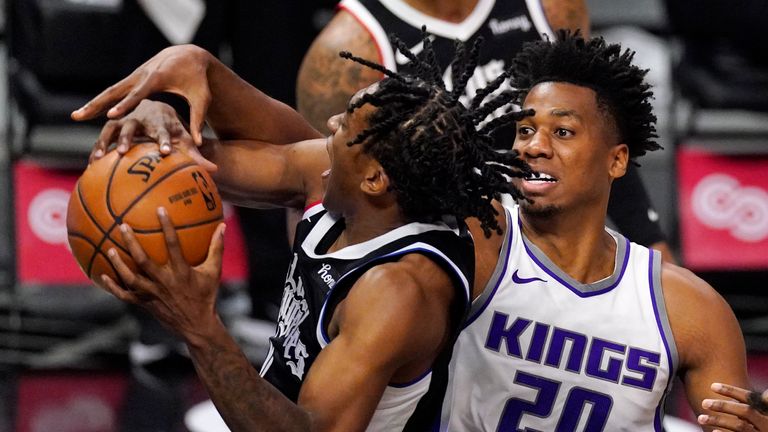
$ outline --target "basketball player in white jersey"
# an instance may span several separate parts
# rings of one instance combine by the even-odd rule
[[[389,77],[355,94],[344,113],[330,118],[331,137],[316,140],[319,134],[309,129],[309,140],[282,145],[283,128],[309,128],[297,114],[254,90],[251,109],[261,114],[255,122],[270,122],[250,129],[249,141],[207,142],[201,147],[207,158],[219,166],[214,178],[225,197],[243,204],[267,204],[308,209],[297,228],[293,262],[287,277],[277,330],[259,377],[220,322],[213,306],[221,263],[221,228],[215,233],[207,262],[192,270],[181,258],[177,236],[166,215],[160,213],[171,259],[162,266],[149,262],[128,227],[122,226],[131,254],[144,272],[132,272],[113,252],[109,256],[120,277],[120,285],[107,277],[101,281],[105,288],[125,301],[141,304],[185,339],[197,371],[223,418],[232,430],[425,431],[440,414],[452,346],[469,305],[475,265],[472,243],[463,219],[477,217],[482,238],[500,231],[492,201],[505,193],[521,196],[506,177],[528,175],[527,166],[514,154],[493,151],[490,130],[526,115],[518,111],[485,123],[490,111],[477,103],[466,108],[459,100],[465,85],[457,82],[454,91],[446,90],[439,70],[425,57],[432,52],[427,46],[424,58],[410,57],[421,66],[412,74],[397,74],[346,53],[346,57],[385,72]],[[209,83],[235,89],[241,81],[225,83],[232,72],[213,60]],[[458,55],[453,65],[463,77],[476,68],[476,55]],[[505,91],[487,101],[499,107],[509,104],[515,94]],[[505,74],[487,86],[488,95],[503,82]],[[121,133],[126,140],[134,123],[126,122]],[[227,136],[226,126],[216,132]]]
[[[648,85],[643,82],[644,72],[631,64],[632,53],[598,39],[588,41],[563,34],[556,43],[529,43],[514,60],[511,85],[524,90],[521,106],[536,113],[518,122],[514,147],[539,175],[516,181],[527,199],[507,209],[507,235],[496,270],[475,303],[454,349],[449,388],[440,429],[484,431],[661,431],[665,399],[676,377],[681,378],[692,408],[701,415],[703,399],[717,396],[709,388],[714,381],[747,386],[744,340],[732,311],[715,290],[688,270],[661,262],[659,253],[633,243],[603,226],[611,183],[624,174],[630,161],[658,147]]]
[[[516,208],[500,215],[499,224],[508,230],[505,236],[484,237],[478,223],[473,223],[476,245],[475,309],[467,336],[485,315],[489,332],[478,335],[478,359],[498,347],[486,370],[476,370],[476,378],[497,381],[487,390],[473,386],[465,388],[479,401],[488,402],[491,417],[479,414],[485,409],[476,403],[457,407],[470,411],[447,412],[446,422],[467,422],[466,415],[475,416],[468,430],[483,430],[489,422],[514,421],[516,415],[528,422],[534,409],[544,409],[547,421],[552,422],[581,407],[595,407],[594,425],[606,420],[620,411],[606,410],[601,386],[561,394],[531,376],[557,373],[560,378],[574,376],[645,393],[625,419],[609,419],[630,430],[638,424],[656,425],[658,408],[672,373],[682,376],[692,405],[697,412],[704,398],[718,399],[709,389],[709,382],[727,382],[746,388],[743,342],[731,312],[714,290],[686,270],[667,265],[660,269],[656,255],[603,230],[604,202],[611,180],[622,173],[629,155],[635,156],[644,145],[616,143],[618,134],[607,111],[598,109],[594,90],[573,84],[544,82],[533,87],[527,102],[540,110],[521,131],[520,152],[549,176],[522,183],[534,197],[530,219],[518,217]],[[279,143],[280,134],[302,134],[301,129],[286,127],[291,113],[281,106],[253,106],[263,95],[237,81],[230,71],[212,66],[211,59],[192,47],[178,47],[161,54],[73,115],[85,119],[117,103],[109,114],[118,118],[153,91],[177,91],[190,101],[194,118],[201,121],[210,102],[209,121],[219,133],[240,136],[272,134]],[[624,317],[614,313],[582,332],[550,325],[539,316],[555,305],[548,299],[534,303],[530,319],[522,311],[519,318],[502,311],[498,316],[487,301],[505,303],[488,281],[503,281],[506,292],[540,287],[547,296],[570,295],[586,302],[618,296],[618,285],[646,284],[645,294],[636,291],[637,308],[624,308],[628,314],[665,306],[647,318],[651,325],[647,335],[633,336],[640,328],[616,338],[610,330],[621,325]],[[152,136],[169,149],[178,124],[148,115],[131,117],[109,123],[93,152],[98,157],[115,136],[124,146],[138,129]],[[520,362],[539,363],[540,370],[527,370],[519,380],[535,384],[517,384],[512,369],[493,374],[495,361],[513,361],[519,347]],[[608,306],[594,310],[579,302],[561,313],[564,320],[593,322],[593,314],[604,314]],[[513,241],[527,263],[525,269],[509,268],[507,255]],[[733,416],[709,416],[707,424],[727,427]],[[580,216],[569,219],[555,210],[566,204]],[[499,384],[527,394],[498,395]],[[454,363],[457,368],[477,369],[472,360]],[[192,134],[199,139],[199,124],[193,120]],[[515,336],[536,341],[523,347]],[[547,390],[539,406],[536,396],[544,386]],[[194,145],[181,139],[178,143],[194,152]],[[457,409],[453,392],[446,406]],[[572,39],[555,46],[574,45]],[[535,212],[539,203],[548,211]],[[546,167],[551,163],[557,164],[557,170]],[[235,161],[218,161],[225,166]],[[581,199],[590,205],[582,209]],[[612,58],[619,52],[612,48]]]

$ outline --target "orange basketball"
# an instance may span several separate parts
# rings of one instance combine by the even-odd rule
[[[146,143],[134,146],[122,157],[114,150],[91,164],[80,177],[70,198],[67,215],[68,240],[73,254],[85,274],[94,281],[100,282],[100,274],[106,274],[116,281],[121,282],[106,253],[114,247],[122,258],[132,269],[136,268],[124,243],[118,227],[125,222],[133,228],[136,238],[151,259],[162,264],[168,260],[164,237],[157,213],[157,207],[164,207],[177,232],[184,258],[192,265],[201,264],[205,259],[213,233],[223,218],[222,203],[217,189],[210,176],[183,152],[175,149],[170,155],[160,156],[158,144]]]

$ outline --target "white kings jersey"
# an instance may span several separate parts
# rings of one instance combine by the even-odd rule
[[[663,405],[678,363],[676,350],[666,313],[660,280],[660,254],[630,242],[618,233],[609,231],[618,244],[613,275],[598,282],[582,284],[562,272],[535,246],[522,235],[517,206],[507,208],[508,229],[497,267],[483,294],[476,300],[455,346],[439,431],[589,431],[661,431]]]

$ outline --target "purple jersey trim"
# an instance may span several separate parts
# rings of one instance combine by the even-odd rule
[[[512,249],[513,236],[514,232],[511,217],[511,213],[507,211],[507,248],[506,255],[503,257],[504,261],[504,265],[499,275],[495,285],[492,291],[485,299],[484,304],[465,320],[462,330],[470,325],[481,315],[491,302],[505,277],[509,263],[509,259]]]
[[[529,248],[527,244],[523,242],[526,251],[530,258],[544,271],[571,291],[580,297],[585,298],[602,294],[611,290],[618,286],[622,279],[628,263],[630,252],[630,247],[629,240],[625,239],[626,244],[625,253],[621,265],[620,273],[616,280],[612,285],[600,290],[588,292],[583,292],[570,284],[559,276],[536,257],[536,256]]]
[[[650,291],[655,318],[661,337],[665,347],[669,368],[669,376],[668,376],[666,389],[668,389],[673,378],[673,364],[669,345],[666,334],[663,327],[658,307],[658,302],[656,298],[656,293],[654,279],[654,251],[649,248],[649,269],[648,274]],[[654,424],[656,431],[662,431],[663,404],[664,398],[663,396],[658,407],[657,406]]]

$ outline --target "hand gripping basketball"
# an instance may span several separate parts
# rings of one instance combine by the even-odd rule
[[[191,45],[180,45],[164,49],[138,68],[127,77],[105,90],[82,107],[71,114],[72,120],[81,121],[94,118],[108,109],[107,116],[112,119],[119,118],[138,105],[140,101],[155,93],[166,92],[177,94],[186,99],[190,106],[191,134],[196,144],[202,144],[202,127],[211,97],[207,76],[207,71],[212,55],[201,48]]]
[[[74,256],[86,275],[98,283],[103,273],[118,281],[119,275],[107,255],[107,250],[114,249],[133,272],[139,270],[131,259],[127,243],[122,238],[119,227],[125,223],[132,227],[136,240],[151,261],[161,265],[169,260],[164,232],[157,215],[157,208],[165,208],[177,235],[181,257],[191,265],[197,265],[205,261],[214,231],[223,219],[222,202],[215,184],[207,172],[180,150],[174,150],[169,156],[161,156],[156,143],[138,144],[124,155],[112,152],[89,165],[78,181],[69,202],[67,217],[68,240]]]
[[[126,223],[120,226],[122,237],[133,260],[142,269],[140,273],[135,271],[124,262],[115,248],[108,249],[108,256],[122,283],[118,284],[115,280],[105,274],[101,276],[101,286],[121,300],[142,306],[163,323],[178,333],[189,342],[208,327],[210,322],[217,320],[215,304],[221,273],[225,224],[218,224],[208,249],[207,259],[201,264],[193,267],[184,258],[177,233],[172,224],[165,209],[161,207],[157,212],[169,258],[165,264],[159,264],[152,260],[143,249],[137,239],[134,231]]]
[[[125,154],[134,143],[137,137],[145,136],[160,145],[160,153],[165,156],[171,153],[172,145],[181,149],[211,174],[217,170],[216,165],[203,157],[175,111],[172,107],[164,103],[150,100],[143,100],[131,113],[119,119],[109,120],[103,127],[91,153],[89,160],[91,163],[103,157],[112,143],[117,142],[116,152],[121,155]]]

